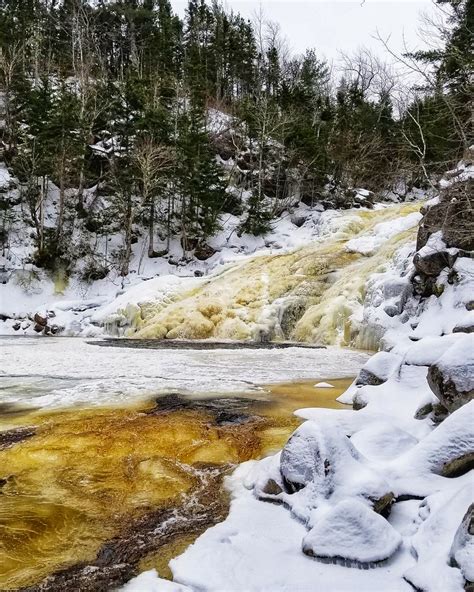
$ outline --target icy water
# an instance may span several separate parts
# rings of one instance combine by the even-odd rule
[[[367,356],[363,353],[331,348],[326,350],[292,349],[281,351],[270,350],[162,351],[101,348],[76,339],[0,339],[2,365],[0,385],[0,590],[21,588],[55,590],[111,590],[144,569],[155,567],[165,576],[168,563],[209,526],[225,518],[229,503],[222,484],[224,478],[239,462],[264,456],[280,448],[299,422],[291,413],[297,408],[311,406],[340,407],[335,399],[347,386]],[[334,385],[332,389],[313,387],[323,379]]]

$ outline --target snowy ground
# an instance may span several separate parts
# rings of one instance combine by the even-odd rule
[[[334,378],[355,375],[368,357],[365,353],[337,348],[318,349],[292,348],[281,350],[263,350],[246,349],[201,351],[197,350],[159,350],[104,347],[88,344],[85,340],[76,338],[54,338],[42,339],[23,337],[0,337],[0,384],[1,392],[0,403],[19,403],[36,407],[67,407],[73,405],[100,405],[128,403],[135,399],[144,399],[154,394],[176,390],[193,394],[224,393],[254,391],[258,385],[294,380]]]

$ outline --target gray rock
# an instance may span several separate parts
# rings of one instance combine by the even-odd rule
[[[457,254],[453,254],[448,251],[445,250],[441,251],[436,251],[426,254],[416,253],[413,260],[414,265],[418,273],[428,276],[438,276],[441,271],[446,267],[452,267],[457,257]]]
[[[428,371],[427,380],[431,389],[444,407],[451,413],[467,403],[474,399],[474,369],[473,354],[472,350],[474,339],[471,335],[466,335],[447,350],[436,363],[431,365]]]
[[[377,386],[384,383],[400,365],[401,359],[398,355],[388,352],[381,351],[374,355],[364,366],[360,371],[356,381],[356,386],[363,386],[368,385],[373,386]]]
[[[293,214],[290,219],[291,223],[298,227],[299,227],[303,226],[307,218],[301,215]]]
[[[463,323],[460,323],[454,327],[453,332],[454,333],[473,333],[474,331],[474,320],[470,320]]]
[[[450,552],[450,558],[452,565],[460,568],[465,580],[470,583],[474,582],[474,504],[471,504],[466,513],[454,537]]]

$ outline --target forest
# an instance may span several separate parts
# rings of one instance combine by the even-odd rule
[[[168,0],[4,0],[0,5],[0,83],[3,117],[0,136],[4,162],[19,182],[15,192],[0,192],[1,237],[5,250],[13,220],[21,210],[21,223],[31,227],[35,249],[32,263],[49,271],[60,267],[68,271],[83,252],[69,239],[76,229],[89,236],[120,232],[124,240],[113,261],[123,276],[128,275],[132,246],[141,232],[149,235],[148,257],[165,256],[171,237],[179,237],[184,253],[195,252],[206,258],[206,239],[218,230],[222,213],[240,216],[239,233],[266,234],[275,218],[296,201],[338,208],[354,206],[354,187],[371,191],[374,199],[406,199],[414,188],[429,189],[434,179],[453,165],[471,144],[473,1],[437,0],[444,18],[439,47],[395,56],[397,64],[387,63],[363,48],[344,58],[338,69],[309,48],[304,55],[292,55],[279,28],[260,13],[252,23],[215,1],[189,0],[184,19],[175,14]],[[96,280],[109,272],[101,263],[86,267],[83,279]],[[48,194],[54,187],[54,217],[48,209]],[[401,68],[411,73],[410,82],[398,74]]]

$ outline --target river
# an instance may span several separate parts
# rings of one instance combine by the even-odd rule
[[[295,409],[308,406],[339,407],[335,399],[348,385],[368,356],[364,353],[340,348],[234,349],[154,349],[103,347],[75,338],[1,338],[0,415],[0,588],[4,590],[102,590],[117,587],[138,572],[155,567],[166,576],[167,563],[208,527],[224,518],[229,506],[222,479],[242,461],[262,457],[279,449],[299,422],[292,414]],[[334,388],[314,387],[321,381],[330,382]]]

